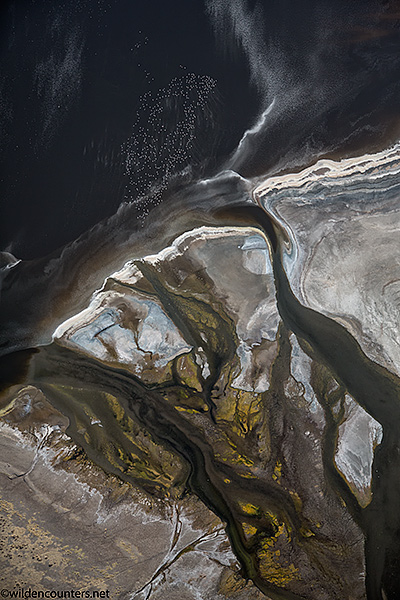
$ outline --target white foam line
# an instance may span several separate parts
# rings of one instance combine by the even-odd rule
[[[182,234],[178,237],[168,246],[156,254],[146,256],[138,260],[149,263],[156,266],[159,263],[181,255],[189,246],[192,241],[201,239],[206,240],[237,235],[243,235],[245,230],[252,231],[251,225],[245,228],[241,227],[217,227],[203,226],[189,231]],[[126,277],[129,272],[133,273],[132,268],[132,260],[129,260],[123,267],[106,278],[101,288],[93,293],[88,307],[63,322],[57,327],[52,336],[53,341],[61,339],[67,331],[84,322],[86,316],[90,316],[90,322],[103,310],[102,303],[103,298],[102,293],[109,277],[120,281],[122,276]],[[117,291],[113,293],[119,295]]]
[[[245,143],[249,137],[253,136],[260,132],[264,127],[266,123],[268,115],[271,113],[275,104],[275,96],[272,101],[267,108],[263,111],[261,115],[253,126],[249,129],[245,131],[232,158],[233,162],[235,160],[238,154],[240,154],[242,148]]]
[[[319,181],[327,181],[357,175],[362,175],[370,171],[370,179],[378,179],[383,177],[387,174],[395,174],[400,173],[400,143],[397,143],[392,147],[373,154],[365,154],[361,156],[336,161],[328,159],[322,159],[318,161],[313,165],[297,173],[291,173],[279,176],[271,177],[267,179],[255,188],[254,195],[259,198],[266,195],[271,192],[287,188],[298,188]],[[386,165],[386,169],[382,170]]]

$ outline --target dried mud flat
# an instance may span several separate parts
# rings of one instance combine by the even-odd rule
[[[107,278],[86,309],[56,328],[53,343],[32,355],[25,386],[12,387],[3,402],[3,508],[8,515],[5,576],[22,585],[66,586],[78,582],[83,589],[106,589],[120,598],[217,598],[308,597],[320,600],[340,597],[364,598],[364,537],[355,514],[345,507],[349,500],[361,510],[371,502],[372,459],[381,439],[380,425],[368,415],[308,348],[306,342],[285,328],[278,311],[269,244],[259,230],[251,227],[201,228],[183,235],[158,254],[130,262]],[[261,591],[245,576],[244,562]]]
[[[88,461],[83,461],[72,442],[62,431],[65,427],[42,425],[29,432],[21,432],[10,414],[8,423],[1,424],[0,501],[1,513],[0,588],[14,591],[38,590],[62,593],[69,590],[84,592],[103,591],[111,598],[198,598],[231,598],[260,600],[263,596],[250,582],[246,583],[239,573],[240,567],[232,552],[221,521],[194,497],[178,500],[161,501],[132,486],[106,474]],[[39,393],[31,388],[23,393],[38,397]],[[49,411],[56,419],[61,416]]]

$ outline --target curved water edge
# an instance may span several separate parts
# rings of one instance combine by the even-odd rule
[[[354,509],[354,498],[344,498],[340,491],[342,484],[341,478],[336,478],[337,492],[346,503],[351,513],[362,528],[366,538],[365,554],[366,562],[366,583],[368,600],[397,599],[400,595],[400,581],[394,572],[396,564],[400,563],[400,549],[397,544],[400,531],[400,517],[398,510],[400,499],[400,487],[398,483],[400,472],[400,443],[398,437],[400,426],[400,379],[367,357],[358,343],[344,327],[335,321],[301,304],[293,294],[282,263],[283,249],[287,236],[275,219],[270,218],[262,207],[233,207],[229,212],[232,217],[242,218],[261,228],[271,244],[271,254],[275,280],[278,310],[286,326],[300,338],[306,341],[319,360],[326,364],[352,396],[368,413],[382,425],[384,432],[382,445],[375,451],[372,485],[373,495],[371,503],[364,509]],[[326,443],[334,450],[337,437],[337,427],[325,429]],[[331,469],[336,472],[331,450]]]
[[[382,589],[385,589],[386,598],[395,600],[400,592],[399,582],[393,581],[390,571],[394,568],[388,563],[387,554],[389,550],[400,560],[400,550],[394,546],[400,530],[400,518],[398,514],[399,498],[398,482],[400,471],[400,462],[398,433],[400,426],[400,383],[398,378],[366,357],[359,345],[344,327],[322,315],[301,305],[292,293],[281,262],[280,255],[276,254],[274,258],[274,268],[277,287],[278,307],[283,320],[294,333],[308,342],[314,351],[330,368],[357,402],[383,426],[384,433],[382,445],[375,453],[372,484],[373,494],[371,504],[361,511],[360,524],[366,536],[366,579],[368,600],[383,600]],[[331,435],[331,443],[335,438],[338,430],[334,429]],[[387,583],[389,577],[391,581],[389,590]],[[391,556],[391,563],[395,562]]]

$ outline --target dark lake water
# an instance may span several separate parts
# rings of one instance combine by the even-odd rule
[[[303,165],[322,153],[339,154],[383,144],[397,135],[400,57],[398,52],[399,22],[396,3],[375,1],[349,2],[335,0],[267,2],[181,0],[138,2],[123,0],[86,0],[70,3],[59,0],[19,0],[2,3],[0,22],[0,151],[1,247],[26,260],[43,256],[70,241],[102,219],[114,213],[122,201],[135,201],[154,183],[163,186],[184,169],[192,179],[228,166],[246,177]]]

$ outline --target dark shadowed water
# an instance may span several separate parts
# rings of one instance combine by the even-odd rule
[[[380,145],[397,137],[400,71],[398,3],[373,0],[348,2],[344,0],[257,2],[242,0],[186,0],[135,2],[128,0],[81,0],[69,3],[59,0],[8,0],[2,3],[0,23],[0,187],[1,217],[0,248],[25,259],[38,258],[71,241],[100,220],[114,213],[122,201],[134,201],[155,184],[165,187],[176,174],[189,169],[193,178],[228,166],[246,177],[302,165],[325,153],[338,155]],[[144,203],[141,210],[148,211],[155,202]]]

